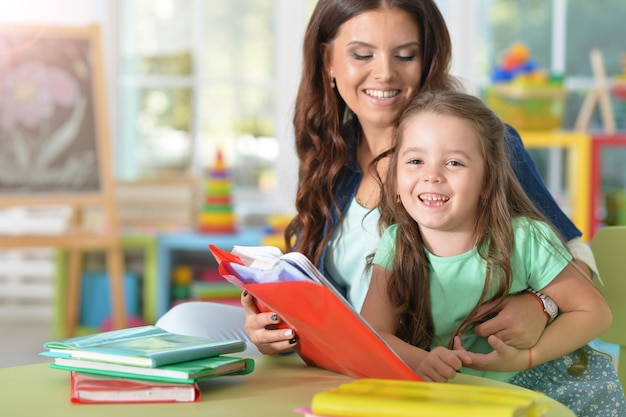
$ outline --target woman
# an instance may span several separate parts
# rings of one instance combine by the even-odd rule
[[[356,309],[360,310],[369,282],[369,274],[365,268],[366,257],[375,250],[380,237],[377,225],[379,214],[376,208],[379,198],[377,175],[385,176],[384,158],[378,165],[378,174],[370,169],[372,161],[391,148],[395,126],[402,111],[417,94],[430,89],[459,88],[458,84],[448,73],[451,56],[451,40],[442,16],[433,0],[320,0],[312,14],[305,36],[303,48],[303,70],[296,102],[294,121],[297,153],[300,161],[299,188],[296,199],[296,216],[286,231],[287,242],[297,239],[292,249],[305,253],[334,282]],[[516,132],[509,127],[507,138],[512,166],[529,196],[569,242],[573,255],[588,265],[594,265],[590,249],[579,239],[581,234],[563,213],[547,190]],[[528,347],[536,342],[549,320],[532,293],[506,298],[497,317],[476,327],[476,332],[483,336],[494,334],[513,346]],[[242,303],[245,314],[245,329],[252,343],[264,354],[277,354],[295,346],[297,339],[291,329],[274,329],[281,320],[275,313],[258,313],[252,297],[242,294]],[[210,314],[225,316],[217,312],[223,307],[205,303],[178,306],[157,323],[173,330],[219,337],[220,329],[213,330]],[[241,312],[229,311],[230,316],[243,321]],[[192,316],[200,316],[199,320],[189,321]]]

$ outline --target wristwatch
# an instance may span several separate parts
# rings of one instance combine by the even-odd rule
[[[548,316],[548,325],[558,316],[559,310],[557,303],[551,298],[547,295],[531,288],[527,288],[526,291],[536,297],[537,300],[542,304],[543,310]]]

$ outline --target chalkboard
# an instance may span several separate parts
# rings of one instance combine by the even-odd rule
[[[67,279],[66,336],[72,336],[78,320],[83,253],[88,250],[105,250],[107,255],[107,272],[109,276],[114,328],[123,328],[127,325],[123,281],[124,265],[118,226],[110,154],[110,142],[99,29],[96,25],[85,27],[36,27],[0,26],[0,207],[59,204],[71,206],[74,214],[70,226],[63,234],[44,234],[0,235],[0,247],[55,247],[67,249],[69,255]],[[86,207],[101,209],[104,213],[104,224],[95,230],[83,227],[82,214]]]
[[[53,196],[75,197],[102,192],[104,177],[110,178],[107,131],[103,95],[102,63],[98,28],[94,26],[77,28],[0,26],[0,199],[43,194]]]

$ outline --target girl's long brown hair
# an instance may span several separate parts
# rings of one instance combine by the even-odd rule
[[[295,205],[298,212],[285,231],[287,250],[297,250],[310,258],[315,264],[319,263],[323,249],[330,237],[332,216],[342,218],[333,194],[333,187],[345,166],[352,156],[343,136],[344,123],[350,112],[341,96],[333,89],[323,61],[323,46],[333,41],[343,23],[364,12],[388,8],[396,8],[408,12],[414,19],[419,31],[422,43],[422,71],[419,91],[434,88],[445,88],[453,81],[448,72],[451,56],[451,42],[444,19],[433,0],[320,0],[314,10],[306,31],[303,46],[303,69],[295,106],[294,122],[296,151],[299,159],[298,188]]]
[[[480,139],[482,154],[485,161],[485,178],[484,191],[477,210],[478,215],[475,227],[475,244],[481,257],[485,260],[487,268],[483,290],[478,303],[455,332],[459,334],[483,317],[478,317],[477,310],[480,305],[489,301],[497,301],[496,306],[509,294],[512,273],[511,262],[514,245],[514,233],[511,222],[515,217],[522,216],[548,223],[544,216],[537,210],[520,185],[510,165],[506,152],[505,139],[506,129],[498,117],[477,98],[467,94],[451,91],[424,92],[412,102],[400,118],[396,139],[396,146],[400,146],[406,126],[419,114],[426,113],[463,119],[471,124]],[[396,336],[418,347],[428,350],[434,335],[434,329],[429,292],[429,266],[422,238],[417,224],[397,199],[397,153],[393,154],[387,174],[381,205],[381,224],[386,225],[394,223],[398,224],[395,253],[388,288],[389,297],[395,307],[400,323]]]

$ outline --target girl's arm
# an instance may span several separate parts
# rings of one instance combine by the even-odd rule
[[[406,363],[425,381],[444,382],[454,377],[457,371],[469,362],[469,355],[463,350],[451,350],[442,347],[438,347],[429,352],[414,346],[402,340],[395,335],[399,322],[398,318],[387,294],[387,284],[389,276],[389,272],[379,265],[373,265],[371,282],[361,311],[362,316],[400,357]]]
[[[612,313],[604,298],[591,281],[584,276],[570,263],[550,284],[540,290],[551,297],[558,303],[560,311],[559,316],[545,330],[536,345],[529,349],[517,349],[507,345],[498,338],[491,335],[489,341],[495,350],[488,354],[478,354],[467,352],[472,361],[471,368],[482,370],[509,371],[520,371],[532,366],[552,360],[574,351],[599,336],[610,326],[612,319]]]

